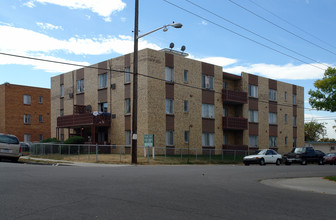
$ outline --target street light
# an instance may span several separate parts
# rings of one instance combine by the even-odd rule
[[[139,0],[135,0],[135,17],[134,38],[134,52],[133,67],[134,65],[133,72],[133,95],[132,116],[132,163],[135,164],[137,163],[137,115],[138,83],[138,39],[152,33],[161,29],[163,29],[164,32],[168,30],[168,27],[181,28],[183,24],[179,23],[176,23],[168,24],[146,33],[139,36],[138,33],[139,4]]]

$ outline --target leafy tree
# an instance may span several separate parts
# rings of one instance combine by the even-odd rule
[[[320,142],[336,142],[336,139],[332,138],[324,138],[320,139]]]
[[[56,138],[49,138],[45,139],[39,142],[44,143],[57,143],[60,141]]]
[[[309,121],[311,122],[307,122],[304,124],[305,140],[308,141],[318,141],[326,135],[326,128],[324,123],[319,123],[315,121]]]
[[[85,141],[83,137],[79,136],[73,136],[69,138],[65,141],[64,140],[64,144],[84,144]]]
[[[316,91],[312,90],[311,90],[307,93],[310,95],[309,102],[312,107],[317,109],[318,110],[324,110],[332,112],[336,112],[336,69],[334,68],[329,67],[325,72],[323,78],[314,82],[314,86],[316,87]]]

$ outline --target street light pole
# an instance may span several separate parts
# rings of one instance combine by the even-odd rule
[[[183,24],[179,23],[174,23],[166,25],[163,26],[146,33],[139,36],[138,33],[139,8],[139,0],[135,0],[135,16],[134,35],[134,39],[133,70],[133,95],[132,116],[132,164],[137,164],[137,114],[138,92],[138,39],[161,29],[163,29],[163,31],[167,31],[169,26],[172,27],[177,28],[181,28]]]

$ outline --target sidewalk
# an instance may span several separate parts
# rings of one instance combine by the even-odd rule
[[[322,177],[311,177],[307,178],[300,178],[278,179],[274,179],[264,180],[260,182],[266,185],[281,188],[285,188],[294,190],[305,191],[327,194],[336,195],[336,182],[327,180]]]

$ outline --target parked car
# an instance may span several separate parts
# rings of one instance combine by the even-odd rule
[[[323,165],[323,159],[324,153],[321,151],[315,151],[314,148],[310,147],[296,147],[298,148],[293,148],[293,150],[289,153],[284,155],[284,161],[286,165],[290,165],[293,163],[300,163],[303,165],[307,165],[307,163],[312,162],[316,162],[320,165]]]
[[[273,163],[277,165],[280,165],[282,161],[282,156],[275,151],[270,149],[269,149],[258,150],[257,154],[253,155],[249,155],[244,157],[243,159],[243,163],[247,166],[250,164],[256,164],[265,165],[268,163]]]
[[[21,149],[19,141],[17,137],[13,135],[0,133],[0,161],[2,157],[3,158],[7,158],[12,160],[13,161],[18,161],[19,157],[22,156]]]
[[[323,160],[325,164],[336,165],[336,153],[330,153],[326,154],[323,158]]]
[[[20,144],[22,156],[25,156],[30,154],[31,144],[26,142],[20,142]]]

